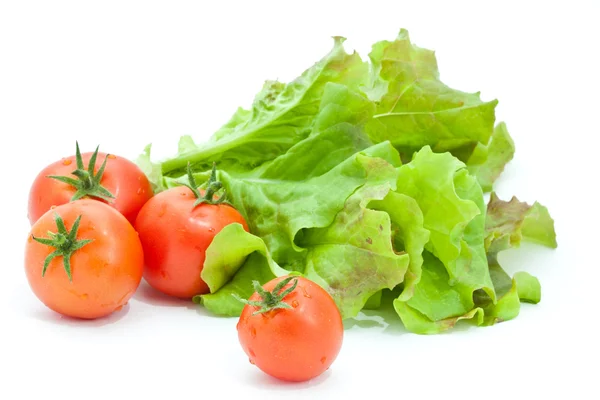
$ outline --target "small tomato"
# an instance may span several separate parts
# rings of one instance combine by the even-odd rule
[[[75,155],[55,162],[47,166],[37,175],[30,189],[28,205],[28,218],[32,224],[53,206],[57,206],[83,198],[89,198],[107,203],[125,216],[132,225],[140,209],[153,194],[152,186],[146,176],[137,165],[125,158],[98,152],[98,148],[92,153],[81,154],[77,143]]]
[[[251,362],[264,372],[276,378],[286,381],[306,381],[318,376],[328,369],[337,357],[342,345],[343,337],[343,325],[341,315],[332,297],[320,286],[314,282],[302,277],[287,276],[271,280],[262,287],[258,282],[254,282],[255,292],[246,302],[237,325],[238,336],[242,347]]]
[[[206,192],[198,190],[196,183],[189,167],[188,168],[189,185],[176,187],[160,192],[147,202],[141,210],[134,226],[139,233],[145,256],[144,278],[150,286],[165,294],[179,298],[190,299],[196,295],[209,293],[209,288],[201,277],[207,250],[213,239],[226,225],[233,223],[240,223],[246,231],[249,231],[247,223],[241,214],[233,207],[223,202],[223,198],[213,199],[213,195],[221,188],[221,183],[216,180],[216,172],[214,167]]]
[[[43,215],[33,224],[25,249],[25,271],[30,286],[34,294],[49,308],[61,314],[77,318],[92,319],[108,315],[125,305],[139,286],[143,271],[143,251],[137,234],[129,222],[119,212],[105,204],[91,199],[83,199],[58,206]]]

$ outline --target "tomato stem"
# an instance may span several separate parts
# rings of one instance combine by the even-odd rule
[[[222,183],[217,180],[216,168],[216,164],[213,163],[211,174],[206,184],[205,194],[203,196],[200,192],[191,168],[191,164],[188,162],[187,166],[188,184],[182,183],[185,186],[189,188],[197,199],[192,207],[194,208],[201,204],[208,204],[215,205],[223,203],[226,203],[225,189],[222,194],[215,200],[214,197],[223,187]]]
[[[116,197],[113,194],[100,184],[108,159],[108,155],[104,160],[100,168],[95,173],[95,168],[99,147],[96,148],[89,161],[87,169],[85,168],[78,143],[76,141],[76,159],[77,169],[72,172],[76,179],[66,176],[59,176],[51,175],[46,177],[57,180],[73,186],[76,190],[70,201],[74,201],[86,197],[94,197],[109,202]]]
[[[268,312],[277,309],[289,309],[293,307],[283,301],[285,297],[294,291],[298,283],[298,278],[291,276],[282,280],[275,286],[271,292],[264,289],[258,281],[253,281],[252,283],[255,291],[262,299],[258,301],[243,299],[235,294],[232,295],[240,301],[253,307],[258,308],[252,315],[256,315]],[[288,288],[284,290],[283,289],[292,279],[295,282]]]
[[[48,238],[38,238],[31,234],[32,239],[42,244],[53,247],[57,249],[45,258],[42,273],[43,278],[50,263],[54,258],[59,256],[63,257],[63,265],[70,282],[72,282],[72,275],[70,259],[74,252],[83,247],[92,241],[92,239],[77,240],[77,233],[80,225],[81,215],[76,218],[70,231],[68,231],[62,218],[55,212],[54,218],[57,228],[57,232],[48,231]]]

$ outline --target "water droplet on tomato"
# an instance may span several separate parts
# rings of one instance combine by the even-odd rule
[[[212,233],[215,232],[215,228],[212,227],[207,230]]]
[[[72,160],[68,159],[64,159],[62,163],[63,165],[67,166],[71,164],[72,164]]]
[[[326,355],[325,357],[324,355],[320,360],[321,363],[324,364],[326,363],[327,359]]]
[[[249,358],[249,362],[253,365],[255,365],[255,363],[253,359]]]
[[[297,308],[299,306],[299,302],[297,300],[293,300],[291,304],[293,308]]]
[[[116,159],[116,156],[112,154],[109,154],[107,157],[107,158],[112,159]]]
[[[53,210],[58,206],[54,205],[53,205],[49,208],[52,210]]]
[[[145,192],[143,188],[138,188],[136,193],[139,195],[143,194]]]
[[[300,287],[303,293],[303,296],[307,298],[311,298],[311,296],[302,285],[301,287]]]

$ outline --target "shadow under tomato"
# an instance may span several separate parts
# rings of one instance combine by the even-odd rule
[[[153,288],[147,282],[142,281],[133,297],[134,300],[153,306],[162,307],[185,308],[192,310],[202,316],[215,317],[220,317],[210,313],[200,305],[195,303],[190,299],[182,299],[167,295]]]
[[[146,281],[142,281],[133,297],[136,300],[153,306],[168,307],[185,307],[193,304],[191,300],[180,299],[175,297],[169,296],[153,288]]]
[[[66,316],[62,315],[47,308],[40,309],[40,310],[33,313],[33,317],[41,321],[59,325],[92,327],[98,327],[116,323],[128,314],[130,307],[128,303],[120,309],[104,317],[93,319],[85,319]]]
[[[250,385],[261,389],[294,391],[303,390],[315,387],[325,383],[332,373],[330,369],[318,376],[308,381],[302,382],[289,382],[280,380],[269,375],[256,368],[251,373],[247,374],[247,377]]]

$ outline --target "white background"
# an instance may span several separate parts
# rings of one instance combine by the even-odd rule
[[[95,1],[4,1],[0,3],[0,83],[1,259],[0,300],[0,398],[122,399],[247,398],[341,398],[353,395],[399,398],[544,398],[549,394],[569,394],[579,399],[600,398],[598,386],[598,235],[598,144],[599,2],[447,2],[437,4],[423,1],[361,2],[322,1],[308,2]],[[481,91],[484,99],[498,98],[497,119],[506,121],[518,152],[496,187],[501,199],[516,195],[522,200],[543,202],[555,217],[559,246],[557,250],[525,246],[500,258],[510,273],[524,268],[540,278],[543,291],[541,304],[523,306],[519,318],[490,328],[469,328],[431,337],[407,333],[396,318],[348,323],[342,353],[328,372],[308,384],[281,384],[250,365],[237,340],[234,320],[213,317],[194,305],[157,296],[144,283],[126,309],[110,318],[91,322],[65,320],[45,308],[28,289],[23,266],[23,248],[29,227],[25,212],[29,186],[39,170],[48,163],[73,153],[76,138],[86,152],[100,143],[100,149],[134,159],[150,141],[161,157],[174,153],[179,135],[188,134],[204,139],[228,119],[238,106],[247,106],[265,79],[291,80],[328,51],[334,34],[347,37],[347,50],[357,49],[364,58],[375,41],[394,38],[401,26],[408,29],[415,44],[436,50],[442,77],[448,85],[467,91]]]

